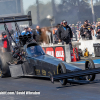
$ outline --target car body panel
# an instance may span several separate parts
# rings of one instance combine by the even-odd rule
[[[34,56],[30,56],[27,51],[27,49],[28,45],[25,46],[25,51],[27,56],[26,57],[28,65],[29,64],[28,68],[31,70],[30,72],[31,74],[41,76],[50,76],[52,74],[53,75],[58,74],[58,66],[61,62],[62,63],[65,65],[67,72],[70,71],[76,71],[81,70],[81,69],[73,65],[67,63],[63,61],[52,56],[48,55],[44,53],[43,55]],[[32,43],[30,47],[35,45],[33,44],[32,46]],[[36,45],[34,46],[40,46],[38,45],[34,44]],[[32,71],[33,71],[33,73],[31,72]],[[33,70],[32,68],[33,66]]]

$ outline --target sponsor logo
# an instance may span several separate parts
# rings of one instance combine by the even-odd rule
[[[55,52],[55,57],[63,61],[64,61],[65,57],[64,50],[62,47],[56,47]]]
[[[54,49],[52,48],[46,48],[46,54],[50,55],[54,57]]]

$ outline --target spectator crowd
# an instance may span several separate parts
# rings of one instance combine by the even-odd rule
[[[100,39],[100,22],[94,23],[96,22],[90,23],[89,20],[85,20],[83,24],[82,25],[81,21],[77,22],[77,24],[68,24],[66,20],[63,20],[61,23],[56,25],[57,26],[51,27],[44,27],[40,28],[40,26],[36,26],[36,29],[32,29],[29,27],[24,27],[24,30],[21,32],[20,33],[16,31],[12,33],[13,35],[13,37],[16,43],[20,42],[19,41],[19,36],[22,35],[26,35],[31,34],[32,39],[33,39],[37,42],[45,44],[49,44],[51,43],[56,44],[62,42],[63,45],[65,41],[66,44],[68,44],[75,39],[77,41],[81,39],[86,39],[90,40],[94,39],[91,37],[94,36],[98,39]],[[6,40],[5,36],[6,38],[6,33],[3,32],[2,35],[4,43],[6,43],[5,40]],[[68,37],[67,35],[68,33]]]

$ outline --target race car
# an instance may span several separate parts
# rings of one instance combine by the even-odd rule
[[[5,76],[9,76],[11,75],[12,77],[27,76],[33,76],[42,77],[46,77],[50,78],[51,75],[59,75],[63,73],[73,73],[83,71],[83,70],[73,65],[67,63],[61,60],[46,54],[44,52],[42,48],[38,43],[34,42],[32,42],[25,44],[24,47],[22,47],[20,51],[22,52],[19,52],[19,47],[13,55],[12,57],[12,54],[8,52],[4,53],[1,53],[0,58],[1,70],[3,75]],[[62,85],[66,85],[68,81],[68,79],[81,80],[85,80],[83,81],[87,80],[92,81],[95,79],[95,74],[99,73],[100,72],[100,68],[99,70],[95,72],[96,71],[92,71],[92,73],[86,73],[85,71],[85,75],[82,75],[75,76],[75,75],[72,77],[59,79]],[[90,58],[87,62],[86,60],[85,69],[88,71],[87,69],[93,69],[95,68],[94,64]],[[16,61],[18,62],[17,63],[13,62],[14,58],[20,59]],[[83,77],[84,76],[85,76],[87,77]],[[87,76],[86,75],[89,75]]]
[[[44,52],[42,48],[39,44],[32,40],[30,35],[19,36],[20,41],[20,45],[17,45],[14,41],[7,28],[5,24],[5,29],[8,33],[8,38],[10,37],[13,41],[15,44],[15,46],[13,48],[13,52],[1,52],[0,55],[0,63],[1,77],[5,77],[9,76],[13,77],[28,76],[46,77],[50,78],[52,83],[54,83],[55,80],[59,80],[62,85],[66,85],[69,81],[70,79],[73,80],[82,80],[87,81],[85,80],[92,81],[95,79],[95,74],[96,74],[100,73],[100,68],[95,68],[95,66],[92,60],[90,59],[87,60],[85,64],[85,70],[82,70],[82,69],[75,66],[67,63],[61,60],[46,54]],[[0,23],[14,22],[21,21],[30,21],[31,19],[32,18],[28,15],[29,16],[21,16],[16,18],[15,16],[8,19],[8,18],[0,18]],[[18,25],[15,24],[15,25],[17,28],[15,28],[19,30]],[[23,40],[24,42],[26,44],[23,44]],[[13,18],[15,19],[10,19]],[[26,43],[25,41],[26,39]],[[12,48],[12,45],[11,46]]]

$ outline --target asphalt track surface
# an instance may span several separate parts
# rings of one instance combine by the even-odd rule
[[[100,100],[100,75],[97,75],[97,76],[94,82],[93,82],[89,84],[85,84],[81,85],[77,84],[68,84],[65,86],[61,86],[60,82],[56,82],[53,84],[51,83],[49,79],[43,78],[27,77],[15,79],[11,78],[0,78],[0,91],[5,91],[9,92],[13,91],[13,92],[17,91],[21,92],[19,91],[39,91],[40,93],[40,95],[15,95],[17,94],[13,95],[0,95],[0,100]],[[80,64],[74,64],[76,65],[83,69],[84,69],[84,65]],[[96,67],[99,67],[100,65],[96,65]]]

